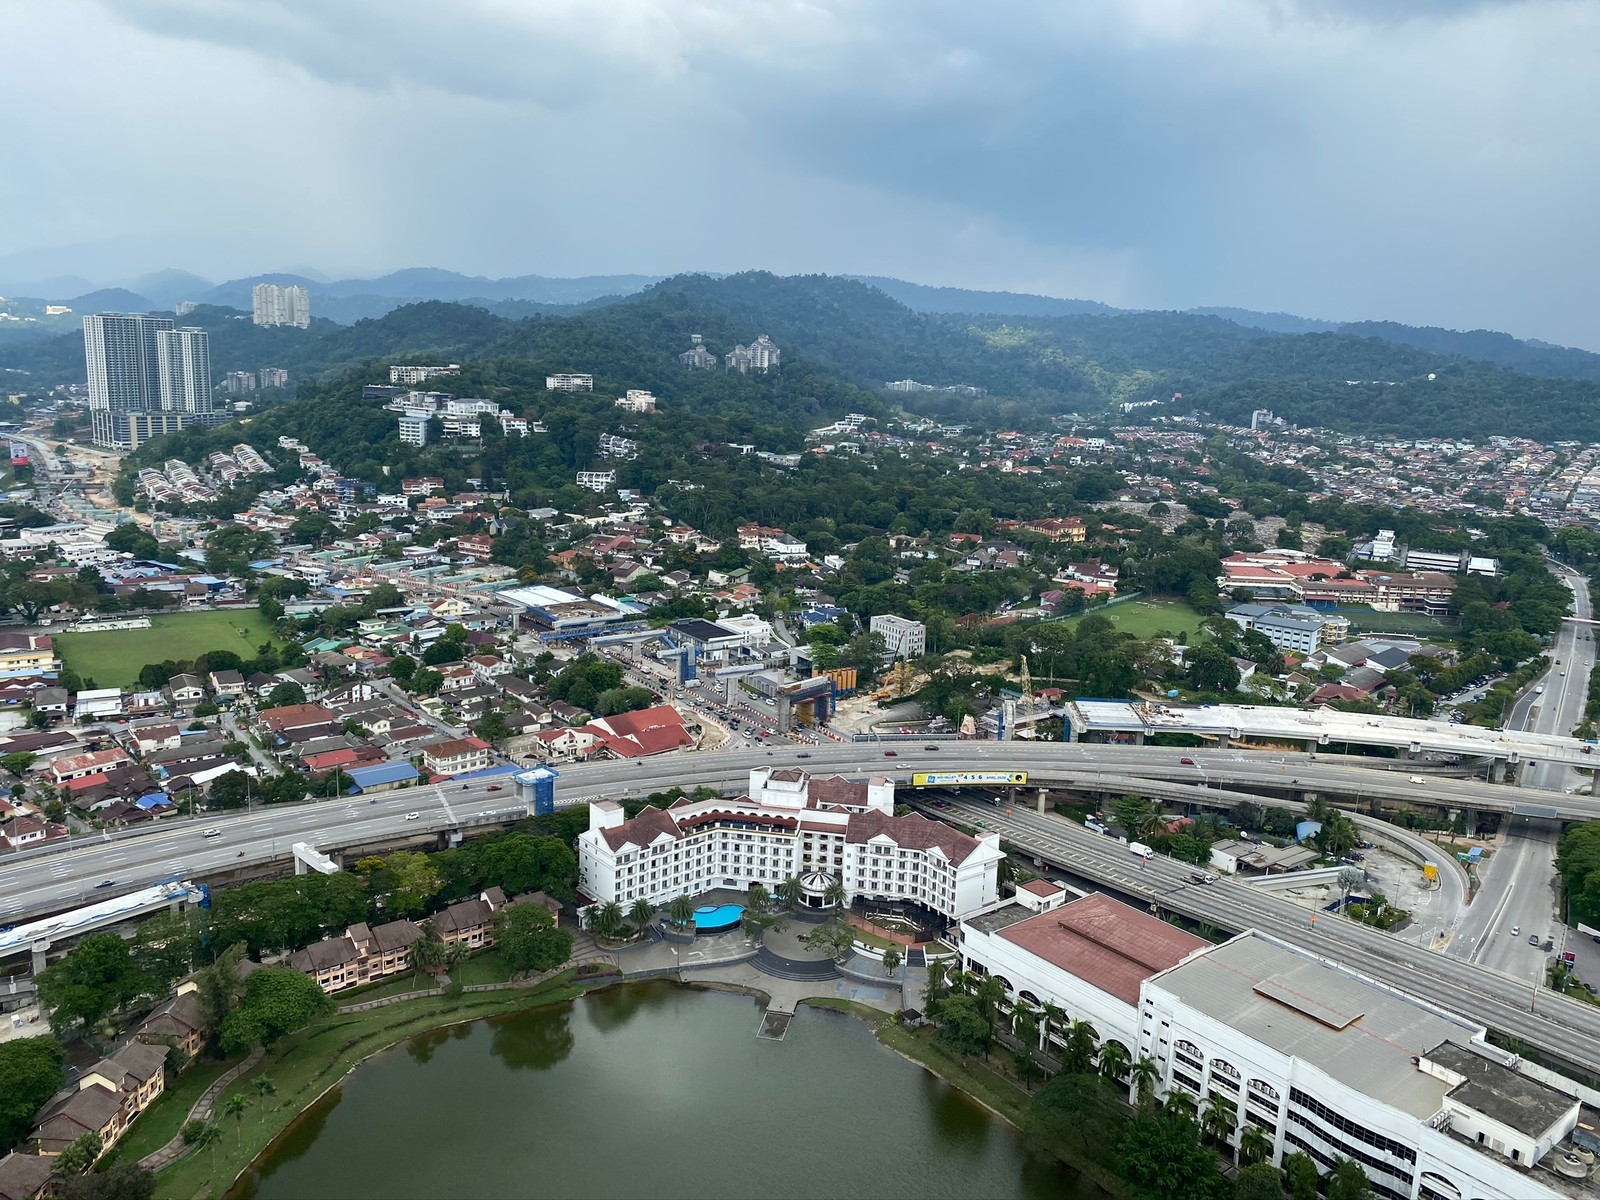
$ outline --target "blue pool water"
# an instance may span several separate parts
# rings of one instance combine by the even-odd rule
[[[693,920],[697,933],[716,933],[737,926],[742,918],[743,905],[725,904],[718,906],[703,906],[695,910]]]

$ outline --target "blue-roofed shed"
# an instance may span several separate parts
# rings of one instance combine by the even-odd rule
[[[383,762],[352,768],[344,772],[354,793],[367,793],[387,791],[419,778],[421,773],[408,762]]]

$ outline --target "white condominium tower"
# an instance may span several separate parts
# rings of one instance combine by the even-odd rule
[[[177,411],[191,414],[212,412],[212,391],[208,333],[201,329],[189,327],[156,331],[156,342],[160,408],[164,411]]]
[[[208,333],[198,328],[175,329],[172,318],[145,314],[106,313],[84,316],[83,323],[92,438],[96,445],[114,449],[131,449],[149,438],[193,424],[214,424],[220,418],[212,412]]]
[[[252,293],[253,307],[253,324],[260,326],[276,326],[291,325],[303,329],[309,326],[311,310],[309,294],[303,286],[283,286],[267,283],[254,285]]]

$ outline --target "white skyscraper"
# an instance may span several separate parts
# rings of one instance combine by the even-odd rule
[[[175,329],[172,318],[142,314],[107,313],[84,316],[84,338],[92,437],[95,445],[115,449],[130,449],[150,438],[194,424],[214,424],[222,418],[212,411],[208,334],[197,328]]]
[[[208,334],[204,329],[186,327],[173,330],[161,330],[156,333],[160,406],[162,410],[194,414],[211,412],[212,389]]]
[[[107,313],[84,316],[83,321],[92,436],[96,445],[111,447],[126,445],[126,436],[118,437],[119,417],[130,412],[146,412],[159,408],[161,391],[156,342],[158,332],[172,330],[175,324],[171,318],[140,314]]]
[[[254,285],[252,293],[253,309],[253,323],[259,326],[277,326],[290,325],[300,328],[308,328],[311,314],[309,294],[303,286],[283,286],[267,283]]]

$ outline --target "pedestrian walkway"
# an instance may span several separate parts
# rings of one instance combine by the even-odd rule
[[[185,1118],[184,1125],[196,1120],[209,1120],[217,1097],[238,1078],[260,1062],[264,1054],[264,1049],[257,1045],[245,1059],[218,1078],[199,1097]],[[180,1133],[164,1146],[141,1159],[139,1165],[151,1171],[156,1171],[177,1160],[189,1149]]]
[[[832,959],[812,960],[799,960],[782,957],[766,947],[761,947],[751,960],[752,964],[764,973],[777,978],[798,981],[818,981],[837,978],[839,973]]]

